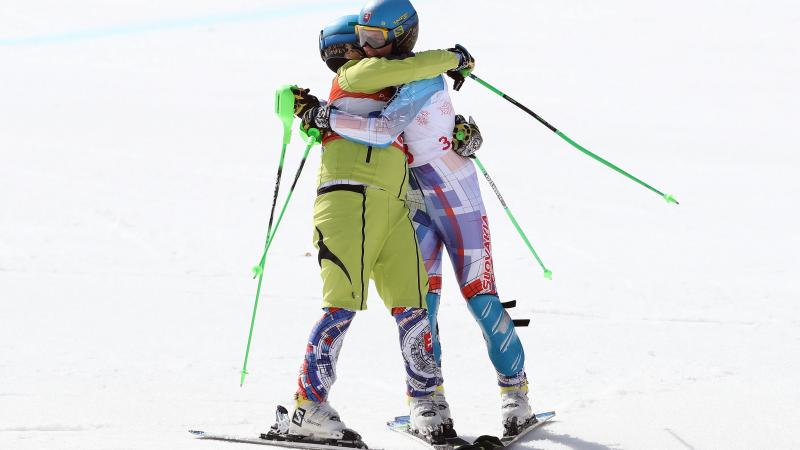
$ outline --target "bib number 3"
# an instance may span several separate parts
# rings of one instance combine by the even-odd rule
[[[452,144],[450,140],[445,136],[443,136],[439,138],[439,142],[443,144],[442,150],[445,151],[449,150],[452,148]]]

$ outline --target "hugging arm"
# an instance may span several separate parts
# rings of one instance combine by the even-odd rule
[[[330,115],[330,123],[331,129],[344,138],[365,145],[370,145],[381,148],[389,146],[415,118],[419,112],[428,102],[435,93],[445,88],[444,79],[440,76],[425,80],[412,82],[400,87],[395,95],[380,113],[369,117],[358,116],[338,110],[332,109]]]

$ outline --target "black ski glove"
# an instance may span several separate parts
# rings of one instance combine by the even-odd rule
[[[317,97],[311,94],[309,89],[304,89],[296,86],[292,86],[291,89],[294,95],[294,110],[295,116],[302,119],[305,114],[312,108],[320,106],[320,102]]]
[[[302,126],[304,130],[308,130],[310,128],[316,128],[322,133],[326,132],[331,130],[330,125],[330,107],[327,105],[322,105],[313,107],[305,111],[301,118],[302,122]]]
[[[456,44],[454,48],[447,49],[456,54],[459,58],[459,65],[451,71],[460,72],[464,70],[470,71],[474,70],[475,64],[475,59],[469,52],[466,48],[459,44]]]
[[[453,144],[452,149],[458,154],[465,157],[471,156],[481,147],[483,140],[479,129],[471,115],[468,123],[462,115],[456,115],[455,122],[455,127],[453,131]]]
[[[465,78],[461,71],[466,70],[471,73],[475,66],[475,61],[471,54],[461,44],[456,44],[455,48],[448,49],[448,50],[457,54],[459,58],[460,63],[458,67],[445,73],[454,80],[453,89],[456,91],[460,90],[464,82]]]
[[[445,74],[454,80],[453,87],[454,91],[459,91],[463,85],[465,81],[465,77],[459,72],[449,71]]]

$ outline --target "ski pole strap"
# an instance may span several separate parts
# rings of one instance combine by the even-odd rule
[[[580,145],[566,135],[527,107],[472,73],[461,73],[469,77],[496,94],[500,96],[530,115],[575,148],[590,157],[612,169],[644,187],[660,196],[669,203],[680,204],[671,194],[666,194],[634,176],[589,150]]]
[[[507,205],[500,192],[478,157],[474,155],[469,157],[472,158],[492,188],[513,225],[540,266],[546,279],[552,279],[552,271],[546,268],[546,267],[524,232],[518,223],[510,209]]]

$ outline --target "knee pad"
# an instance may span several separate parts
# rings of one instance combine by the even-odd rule
[[[437,320],[440,300],[440,295],[438,294],[429,292],[426,296],[426,302],[428,310],[428,318],[430,323],[431,333],[431,337],[434,355],[437,365],[441,366],[441,349],[439,337],[438,318]]]
[[[504,376],[513,376],[523,370],[525,357],[521,342],[517,334],[512,320],[496,295],[478,295],[469,299],[467,303],[471,312],[481,329],[486,343],[489,356],[497,372]]]

